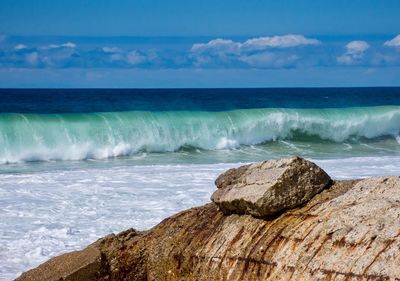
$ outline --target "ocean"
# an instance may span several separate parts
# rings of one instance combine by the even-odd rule
[[[104,235],[133,227],[140,230],[150,228],[166,217],[185,209],[206,203],[215,189],[214,180],[223,171],[246,163],[294,155],[298,155],[314,161],[336,179],[358,178],[377,175],[400,175],[400,88],[269,88],[265,89],[0,89],[0,280],[11,280],[27,269],[34,267],[51,257],[70,251],[80,249]]]

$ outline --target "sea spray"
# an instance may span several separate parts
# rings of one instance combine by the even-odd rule
[[[69,114],[22,114],[6,113],[0,114],[0,163],[31,161],[99,159],[135,154],[139,152],[167,152],[176,151],[184,147],[190,147],[207,150],[230,149],[248,145],[255,145],[278,140],[303,140],[314,143],[326,141],[337,142],[353,141],[362,138],[372,139],[387,136],[398,139],[400,128],[400,106],[379,106],[375,107],[363,107],[327,109],[287,109],[283,108],[249,109],[216,112],[198,111],[141,111]]]

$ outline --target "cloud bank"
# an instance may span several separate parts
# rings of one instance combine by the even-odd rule
[[[400,35],[380,41],[355,40],[346,42],[338,41],[326,41],[297,34],[289,34],[277,36],[265,36],[241,39],[223,38],[212,38],[205,40],[194,39],[188,43],[152,43],[141,42],[137,40],[133,43],[118,42],[112,44],[107,40],[101,39],[88,39],[82,41],[72,38],[62,41],[58,40],[51,42],[42,39],[32,42],[29,38],[6,36],[0,37],[0,68],[7,69],[22,68],[33,69],[63,69],[80,68],[89,69],[93,68],[116,69],[283,69],[321,67],[350,67],[354,66],[375,67],[400,66]]]
[[[194,44],[191,49],[191,58],[196,66],[209,67],[214,67],[220,65],[233,67],[234,66],[262,68],[272,68],[291,67],[307,53],[302,50],[298,47],[318,45],[322,43],[319,40],[305,37],[302,35],[285,35],[283,36],[261,37],[249,39],[243,42],[237,42],[221,38],[209,41],[208,43]]]

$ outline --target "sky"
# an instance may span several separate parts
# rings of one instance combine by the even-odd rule
[[[0,87],[63,87],[67,88],[96,87],[123,88],[210,87],[313,87],[336,86],[400,86],[400,0],[337,0],[333,1],[297,0],[265,1],[257,0],[185,0],[122,0],[118,1],[90,0],[51,1],[47,0],[0,0]]]

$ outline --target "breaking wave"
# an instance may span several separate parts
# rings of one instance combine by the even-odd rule
[[[0,114],[0,163],[9,163],[31,161],[100,159],[135,154],[139,152],[167,152],[176,151],[184,147],[191,147],[207,150],[229,149],[238,148],[243,145],[254,145],[277,140],[304,140],[310,142],[329,141],[333,142],[356,141],[361,138],[371,139],[387,136],[395,138],[399,141],[400,123],[400,106],[381,106],[377,107],[369,107],[326,109],[286,109],[282,108],[258,109],[250,109],[216,112],[192,111],[171,111],[159,112],[141,111],[73,114],[22,114],[10,113]]]

